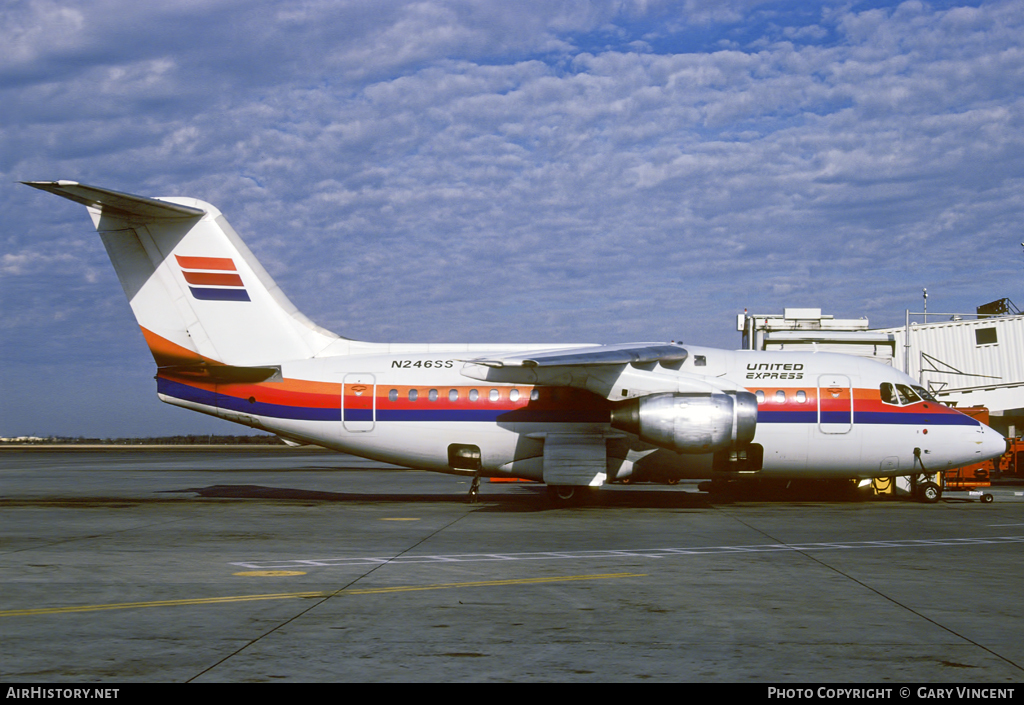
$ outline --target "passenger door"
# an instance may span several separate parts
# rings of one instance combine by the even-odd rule
[[[817,396],[818,400],[818,426],[821,433],[833,435],[850,433],[853,425],[853,398],[850,378],[844,375],[821,375],[818,380]]]
[[[375,424],[375,379],[373,375],[368,373],[355,373],[345,375],[342,391],[342,417],[344,428],[351,432],[364,432],[373,431]]]

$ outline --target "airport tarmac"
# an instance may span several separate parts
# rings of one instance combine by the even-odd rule
[[[561,507],[548,504],[542,485],[483,482],[479,502],[469,503],[465,478],[402,470],[323,450],[103,450],[70,452],[0,450],[0,678],[4,683],[169,682],[573,682],[868,683],[1012,683],[1024,681],[1024,602],[1017,592],[1024,579],[1024,498],[1011,487],[994,487],[991,505],[951,498],[930,505],[906,501],[734,501],[713,499],[690,484],[615,488],[600,492],[590,505]]]

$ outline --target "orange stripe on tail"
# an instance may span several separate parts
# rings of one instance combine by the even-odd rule
[[[174,255],[180,267],[190,269],[197,269],[227,271],[236,271],[236,266],[231,258],[203,257],[195,257]]]

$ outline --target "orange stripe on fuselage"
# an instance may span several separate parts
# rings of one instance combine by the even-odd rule
[[[899,405],[881,402],[880,388],[860,388],[854,387],[852,403],[854,410],[858,413],[868,412],[913,413],[924,411],[933,415],[957,415],[962,412],[939,403],[921,400],[911,404]],[[759,409],[767,411],[799,411],[818,408],[817,385],[800,387],[762,386],[746,388],[752,393],[762,391],[765,395],[765,400],[759,404]],[[822,406],[824,411],[849,408],[850,401],[849,388],[840,388],[840,398],[831,398],[827,387],[822,389]],[[798,401],[796,395],[798,391],[802,391],[806,394],[805,402]],[[778,402],[775,395],[780,391],[785,393],[784,401]]]
[[[219,384],[201,380],[188,376],[181,376],[166,372],[160,374],[164,378],[180,382],[195,388],[239,399],[252,399],[261,403],[295,407],[336,409],[340,408],[341,394],[341,384],[297,379],[285,379],[281,382],[248,384],[240,383]]]

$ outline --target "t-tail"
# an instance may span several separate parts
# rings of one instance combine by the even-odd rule
[[[266,375],[279,362],[312,358],[345,339],[310,322],[285,296],[215,206],[192,198],[147,198],[66,181],[22,182],[85,205],[103,242],[158,367],[224,378]]]

